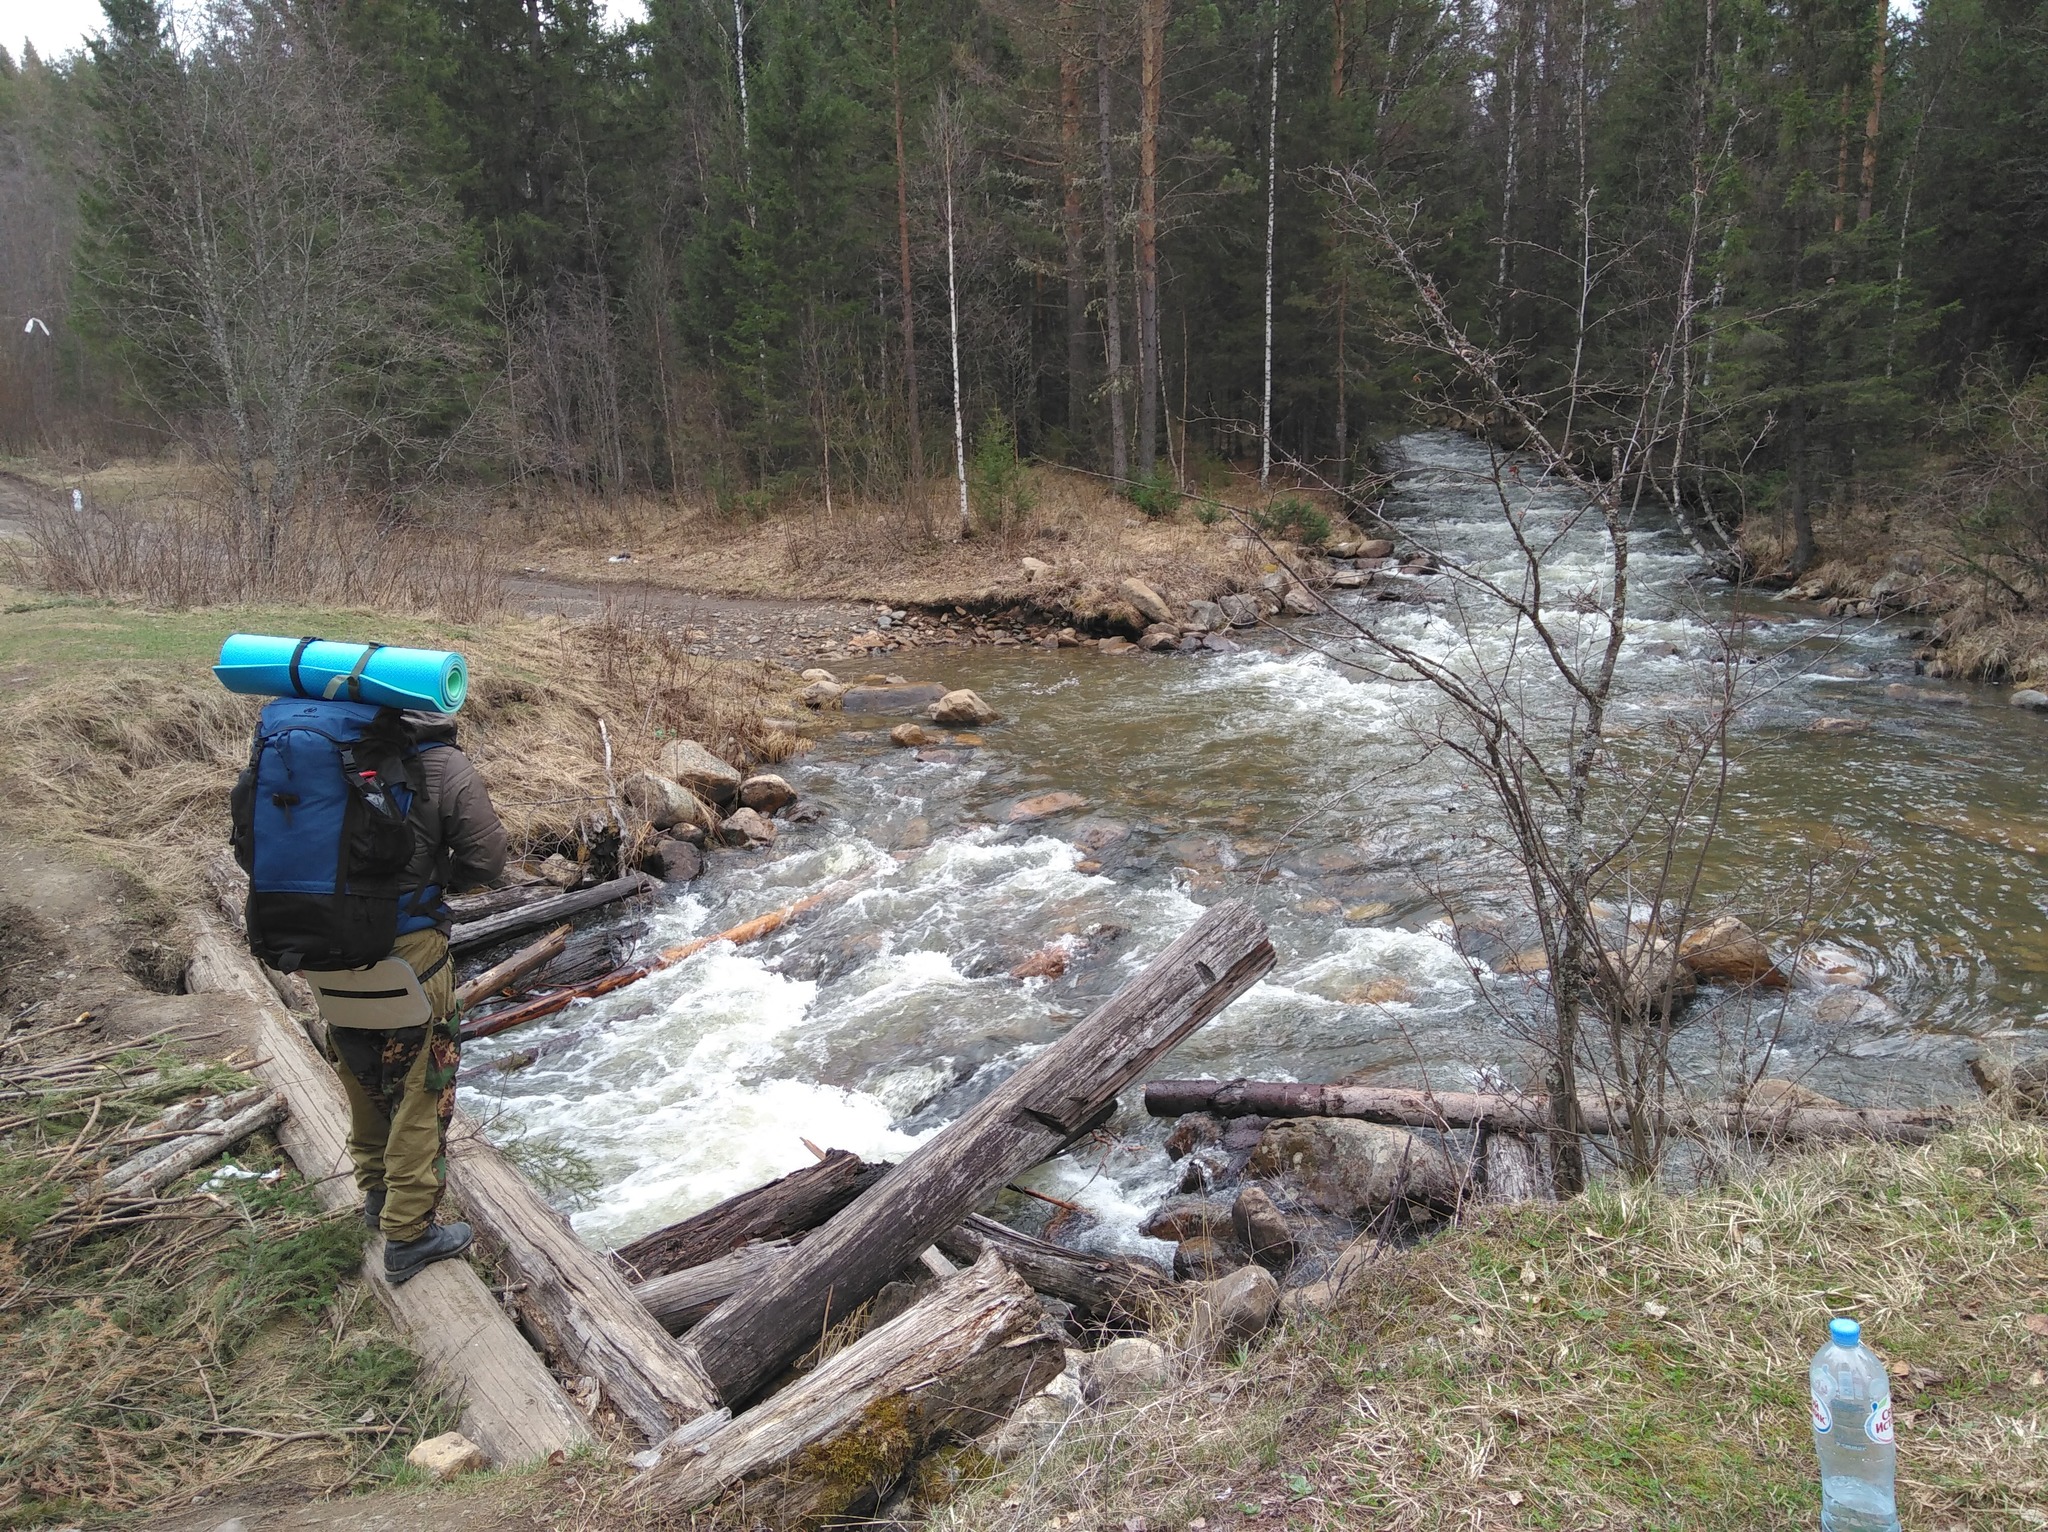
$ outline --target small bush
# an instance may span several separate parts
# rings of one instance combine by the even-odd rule
[[[1202,526],[1214,526],[1222,520],[1224,515],[1224,507],[1207,500],[1197,503],[1194,513],[1197,520]]]
[[[1182,493],[1169,472],[1156,468],[1150,474],[1133,482],[1129,491],[1129,498],[1148,519],[1160,519],[1170,515],[1180,505]]]
[[[978,521],[988,530],[1005,533],[1020,524],[1037,502],[1017,450],[1014,431],[1007,417],[991,412],[978,434],[969,466],[970,500]]]
[[[1253,523],[1268,536],[1286,538],[1309,546],[1318,546],[1328,539],[1332,529],[1331,517],[1311,502],[1299,496],[1283,495],[1275,499],[1266,508],[1252,512]]]

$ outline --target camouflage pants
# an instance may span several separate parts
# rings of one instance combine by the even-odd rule
[[[330,1027],[330,1056],[349,1101],[351,1121],[348,1143],[358,1187],[366,1195],[380,1188],[387,1192],[380,1228],[389,1241],[417,1239],[431,1223],[446,1185],[445,1139],[453,1113],[460,1052],[459,1013],[455,1005],[452,965],[442,961],[438,972],[422,982],[435,1018],[425,1026],[387,1030]],[[422,974],[447,956],[446,938],[431,929],[399,937],[394,952]]]

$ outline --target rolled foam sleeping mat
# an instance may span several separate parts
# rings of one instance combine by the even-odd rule
[[[467,694],[467,667],[463,655],[453,652],[301,638],[236,633],[224,639],[214,675],[231,692],[263,696],[301,696],[370,702],[385,706],[444,713],[458,712]]]

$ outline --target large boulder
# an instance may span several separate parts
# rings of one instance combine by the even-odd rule
[[[2048,712],[2048,691],[2029,687],[2014,691],[2009,698],[2010,705],[2037,712]]]
[[[1336,1118],[1312,1117],[1270,1122],[1249,1161],[1250,1173],[1266,1177],[1287,1176],[1300,1184],[1310,1201],[1329,1212],[1361,1222],[1397,1204],[1410,1213],[1456,1206],[1461,1177],[1442,1148],[1405,1129]]]
[[[1677,945],[1665,939],[1633,932],[1627,949],[1611,949],[1603,953],[1604,962],[1594,976],[1597,985],[1609,979],[1619,983],[1618,1003],[1627,1021],[1640,1022],[1675,1016],[1690,1001],[1698,986],[1694,971],[1681,960]]]
[[[1176,1195],[1169,1198],[1140,1224],[1140,1233],[1149,1238],[1178,1242],[1199,1237],[1228,1237],[1232,1223],[1230,1205],[1220,1200],[1198,1196]]]
[[[973,691],[968,689],[960,689],[944,693],[926,709],[927,716],[935,722],[950,727],[978,727],[995,721],[1001,716]]]
[[[811,708],[822,710],[841,706],[843,699],[849,688],[830,678],[812,680],[798,695],[801,702]]]
[[[1226,1355],[1237,1346],[1259,1335],[1271,1322],[1280,1304],[1280,1288],[1274,1277],[1259,1265],[1249,1265],[1193,1287],[1190,1309],[1190,1349],[1209,1356]]]
[[[772,815],[796,802],[798,794],[783,777],[771,773],[762,773],[745,779],[740,786],[739,797],[741,805],[767,815]]]
[[[1293,1260],[1297,1252],[1297,1243],[1288,1220],[1266,1192],[1258,1186],[1246,1186],[1238,1194],[1231,1207],[1231,1227],[1236,1239],[1259,1265],[1283,1271]]]
[[[1707,982],[1741,986],[1758,985],[1783,989],[1789,981],[1777,967],[1768,947],[1739,918],[1724,914],[1687,933],[1679,943],[1679,957],[1699,980]]]
[[[863,682],[846,689],[839,699],[839,705],[845,712],[860,714],[910,714],[925,710],[945,696],[948,690],[937,683],[909,683]]]
[[[888,736],[891,743],[900,748],[919,748],[941,742],[942,736],[936,736],[916,723],[903,723],[892,728]]]
[[[669,884],[692,881],[702,873],[704,863],[702,852],[690,842],[678,839],[665,839],[658,843],[646,860],[645,869]]]
[[[728,846],[753,848],[772,844],[776,838],[776,828],[771,821],[754,809],[741,807],[725,818],[719,834]]]
[[[1171,624],[1174,620],[1173,610],[1154,588],[1144,581],[1134,578],[1127,578],[1120,583],[1119,593],[1150,624]]]
[[[1244,593],[1230,593],[1219,598],[1218,607],[1232,627],[1251,627],[1258,623],[1262,614],[1260,604],[1254,596]]]
[[[628,777],[620,784],[620,796],[629,808],[649,825],[657,830],[669,830],[683,824],[702,824],[707,816],[706,806],[691,790],[675,780],[653,772],[639,772]]]
[[[1132,1403],[1158,1392],[1173,1380],[1174,1372],[1170,1356],[1158,1342],[1142,1337],[1126,1337],[1115,1340],[1087,1357],[1081,1367],[1081,1380],[1088,1399],[1109,1404]]]
[[[700,798],[720,807],[733,803],[737,798],[742,780],[741,773],[698,743],[687,739],[674,739],[665,744],[660,757],[661,774],[686,788]]]
[[[1174,1256],[1174,1274],[1183,1281],[1204,1281],[1219,1277],[1246,1264],[1248,1259],[1241,1247],[1227,1239],[1208,1236],[1196,1236],[1180,1241]]]
[[[1188,604],[1184,626],[1195,631],[1211,632],[1221,629],[1229,622],[1219,604],[1206,600],[1195,600]]]

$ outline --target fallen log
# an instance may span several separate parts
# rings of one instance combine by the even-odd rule
[[[518,1307],[575,1373],[595,1378],[612,1406],[651,1441],[659,1441],[680,1425],[719,1406],[695,1364],[649,1314],[610,1263],[584,1243],[465,1115],[458,1112],[447,1144],[451,1186],[470,1220],[495,1248],[516,1285]]]
[[[1073,1251],[1006,1226],[996,1220],[977,1214],[966,1219],[959,1227],[938,1236],[934,1243],[946,1256],[963,1265],[974,1265],[986,1252],[993,1250],[1036,1292],[1066,1301],[1085,1322],[1150,1326],[1162,1299],[1175,1288],[1172,1279],[1158,1268],[1138,1259]]]
[[[754,1242],[779,1242],[814,1228],[859,1196],[890,1168],[887,1164],[870,1164],[844,1150],[833,1150],[819,1161],[626,1244],[612,1252],[612,1259],[627,1273],[642,1280],[701,1266]]]
[[[589,1442],[588,1423],[559,1387],[467,1260],[442,1261],[397,1288],[383,1279],[381,1240],[371,1240],[362,1275],[432,1379],[462,1405],[461,1429],[498,1465],[534,1462]],[[257,973],[255,962],[203,915],[197,918],[193,954],[185,979],[188,993],[229,996],[243,1014],[244,1044],[257,1060],[247,1071],[286,1097],[290,1107],[277,1133],[281,1144],[325,1211],[353,1216],[359,1204],[347,1153],[348,1109],[339,1080]]]
[[[459,986],[455,996],[457,1005],[465,1009],[480,1000],[510,986],[527,975],[543,967],[561,954],[567,945],[572,928],[566,923]]]
[[[472,949],[615,902],[661,888],[661,882],[644,873],[635,872],[609,882],[552,896],[492,915],[454,925],[450,937],[451,949],[456,952]]]
[[[1239,1080],[1154,1081],[1145,1088],[1146,1109],[1152,1116],[1169,1117],[1200,1111],[1226,1116],[1300,1117],[1328,1116],[1415,1127],[1492,1129],[1514,1134],[1544,1134],[1552,1129],[1548,1097],[1305,1083]],[[1952,1124],[1954,1113],[1937,1109],[1774,1107],[1726,1102],[1668,1109],[1665,1124],[1674,1131],[1779,1141],[1822,1141],[1872,1138],[1921,1143]],[[1628,1113],[1591,1097],[1580,1101],[1588,1132],[1607,1134],[1627,1129]]]
[[[555,896],[562,891],[555,885],[537,878],[531,881],[510,883],[447,896],[445,902],[455,923],[470,922],[530,905]]]
[[[258,1087],[255,1092],[243,1092],[223,1103],[223,1115],[200,1122],[183,1135],[157,1145],[107,1171],[101,1183],[105,1190],[124,1195],[157,1195],[192,1170],[216,1158],[261,1129],[279,1122],[288,1107],[284,1094]]]
[[[634,1285],[630,1291],[669,1334],[682,1334],[701,1320],[736,1291],[758,1277],[795,1246],[787,1239],[747,1244],[705,1263],[655,1276]]]
[[[658,1462],[634,1483],[628,1496],[640,1505],[692,1510],[723,1494],[747,1522],[794,1526],[873,1509],[923,1453],[946,1441],[975,1437],[1003,1421],[1022,1400],[1042,1390],[1064,1366],[1061,1342],[1041,1328],[1042,1313],[1030,1289],[991,1252],[969,1270],[937,1283],[928,1297],[844,1349],[758,1407],[705,1434],[667,1446]]]
[[[736,1409],[755,1397],[837,1317],[866,1301],[901,1269],[1002,1185],[1107,1119],[1121,1090],[1273,967],[1274,952],[1250,906],[1235,900],[1217,905],[1096,1012],[1032,1058],[961,1118],[928,1140],[758,1281],[732,1297],[694,1331],[690,1343],[725,1403]]]
[[[600,997],[666,969],[720,942],[741,945],[772,933],[799,915],[847,896],[867,880],[846,880],[714,935],[689,940],[660,951],[651,958],[613,970],[596,979],[573,985],[498,1012],[463,1029],[464,1040],[486,1037],[563,1010],[576,1000]],[[658,880],[647,880],[658,887]]]

